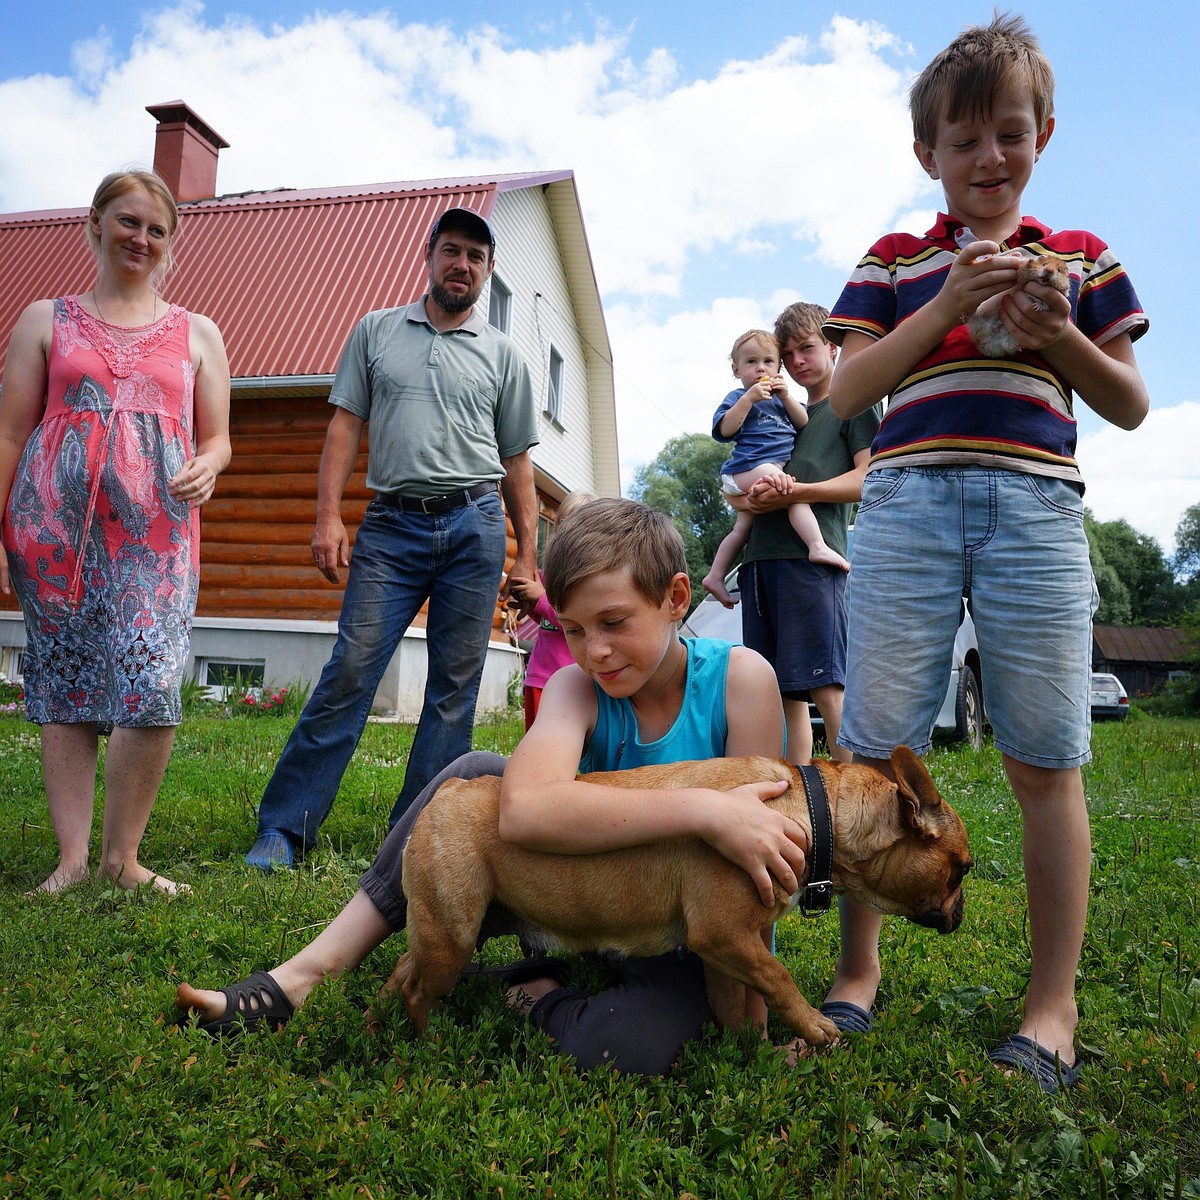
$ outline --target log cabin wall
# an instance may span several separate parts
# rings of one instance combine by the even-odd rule
[[[245,400],[234,396],[230,425],[232,459],[201,514],[201,580],[197,616],[337,620],[344,589],[326,582],[313,565],[310,542],[315,518],[318,468],[331,411],[326,395]],[[365,483],[367,453],[365,438],[356,467],[344,493],[343,516],[352,539],[370,498]]]
[[[319,462],[332,409],[326,395],[234,398],[231,415],[232,457],[201,517],[201,581],[197,616],[323,620],[337,620],[345,590],[326,581],[313,565],[310,542],[315,518]],[[366,485],[368,425],[354,471],[343,494],[342,515],[352,542],[372,495]],[[517,543],[509,521],[506,569],[513,562]],[[503,636],[503,610],[498,603],[493,620],[493,636]],[[540,497],[541,511],[553,511],[557,504]],[[425,609],[413,624],[425,627]]]

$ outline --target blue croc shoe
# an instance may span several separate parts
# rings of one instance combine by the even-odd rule
[[[296,856],[296,847],[289,834],[280,830],[272,828],[261,832],[252,848],[245,857],[246,864],[266,872],[270,872],[278,868],[294,868]]]
[[[1032,1077],[1044,1093],[1052,1095],[1063,1089],[1073,1088],[1079,1081],[1082,1073],[1079,1061],[1067,1067],[1060,1058],[1024,1035],[1010,1035],[990,1051],[988,1056],[991,1062],[1001,1068],[1013,1068]]]
[[[872,1012],[850,1002],[844,1001],[827,1001],[820,1006],[820,1012],[834,1023],[842,1033],[864,1034],[872,1030],[874,1023],[874,1017]]]

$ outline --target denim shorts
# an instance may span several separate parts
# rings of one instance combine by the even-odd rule
[[[901,743],[922,754],[930,748],[934,720],[947,688],[962,597],[967,597],[978,637],[985,705],[998,749],[1021,763],[1066,770],[1090,761],[1091,620],[1098,598],[1091,569],[1080,488],[1066,480],[980,468],[901,468],[872,471],[866,478],[857,519],[847,599],[849,630],[846,694],[839,743],[865,758],[884,759]]]

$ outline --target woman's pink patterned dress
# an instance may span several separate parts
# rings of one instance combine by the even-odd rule
[[[2,526],[12,581],[24,615],[27,644],[24,665],[25,702],[28,719],[39,724],[98,722],[101,726],[150,727],[180,723],[180,686],[187,661],[199,578],[199,513],[170,497],[167,482],[193,454],[193,370],[189,350],[189,313],[173,305],[159,322],[131,331],[111,326],[90,315],[73,295],[54,301],[53,342],[49,356],[46,412],[22,452]]]

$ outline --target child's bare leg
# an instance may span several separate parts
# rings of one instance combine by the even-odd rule
[[[737,603],[725,584],[725,579],[748,540],[752,526],[753,514],[747,511],[742,511],[737,513],[734,526],[721,542],[709,571],[702,581],[702,586],[726,607],[732,609]]]
[[[1023,842],[1031,947],[1031,973],[1020,1032],[1052,1054],[1057,1053],[1066,1067],[1075,1062],[1074,1036],[1078,1019],[1075,984],[1085,929],[1089,891],[1090,857],[1090,828],[1080,770],[1055,770],[1030,766],[1005,756],[1004,765],[1023,813]]]
[[[294,956],[268,972],[297,1010],[316,985],[356,967],[393,932],[391,926],[365,892],[360,889],[328,926]],[[227,1004],[225,995],[219,990],[197,989],[184,982],[177,991],[176,1004],[179,1009],[197,1011],[202,1023],[215,1020],[224,1014]]]
[[[796,503],[789,506],[789,519],[792,527],[805,543],[809,551],[809,560],[814,563],[835,567],[845,571],[850,571],[850,562],[828,546],[825,542],[816,517],[809,505],[805,503]]]

